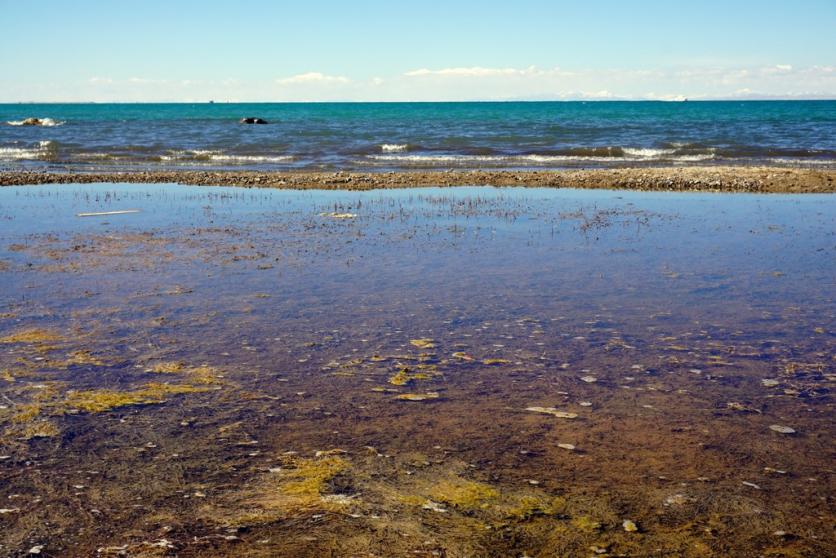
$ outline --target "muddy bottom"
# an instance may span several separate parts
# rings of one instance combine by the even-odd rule
[[[650,556],[820,557],[834,554],[834,417],[831,391],[836,374],[836,198],[825,195],[676,194],[500,188],[431,188],[364,192],[260,190],[144,184],[96,184],[0,188],[0,556],[82,556],[507,557]]]

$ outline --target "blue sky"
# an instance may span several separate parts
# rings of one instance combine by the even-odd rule
[[[707,98],[836,97],[836,0],[756,1],[569,1],[552,0],[408,2],[388,1],[295,2],[184,0],[103,1],[99,0],[0,0],[3,29],[0,39],[0,101],[184,101],[213,99],[245,101],[354,100],[435,100],[619,98]]]

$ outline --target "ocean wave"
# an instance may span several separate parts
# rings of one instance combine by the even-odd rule
[[[278,155],[274,156],[260,155],[240,155],[216,154],[210,156],[210,160],[222,162],[238,162],[245,163],[249,162],[276,163],[293,161],[294,157],[290,155]]]
[[[427,155],[416,154],[404,155],[391,154],[381,155],[368,155],[367,159],[379,162],[399,163],[409,165],[424,165],[445,164],[455,166],[464,166],[472,164],[527,164],[544,165],[573,162],[598,162],[602,163],[663,161],[682,162],[691,162],[709,160],[716,157],[713,151],[701,153],[679,153],[675,150],[642,148],[614,148],[608,151],[600,148],[592,148],[561,154],[480,155],[439,154]],[[592,153],[596,154],[579,154],[579,152]]]
[[[798,158],[792,158],[778,157],[767,159],[770,163],[778,165],[789,165],[808,166],[836,167],[836,161],[832,160],[822,159]]]
[[[170,150],[167,154],[158,156],[161,161],[180,161],[209,160],[214,155],[220,154],[222,152],[209,150]]]
[[[28,123],[29,119],[20,120],[18,121],[7,121],[6,124],[12,126],[24,126],[28,125],[33,126],[38,126],[49,127],[60,126],[66,123],[65,121],[57,121],[53,119],[49,118],[37,118],[38,124],[34,124]]]
[[[403,152],[408,150],[409,146],[408,144],[381,144],[380,147],[382,151],[386,153],[399,152]]]
[[[0,147],[0,160],[40,160],[49,158],[54,152],[55,142],[49,141],[39,141],[36,147]]]
[[[159,159],[166,162],[173,161],[192,162],[196,161],[205,162],[232,163],[238,163],[242,164],[251,163],[279,163],[293,161],[294,157],[290,155],[255,155],[231,154],[215,150],[176,150],[160,156]]]

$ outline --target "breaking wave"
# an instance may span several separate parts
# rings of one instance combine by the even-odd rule
[[[408,150],[409,146],[408,144],[381,144],[380,147],[382,151],[386,153],[399,152],[403,152]]]
[[[55,143],[51,141],[41,141],[32,147],[0,147],[0,160],[10,161],[11,160],[43,160],[51,158],[55,151]]]
[[[159,159],[166,162],[174,161],[193,162],[197,161],[227,163],[237,163],[241,164],[252,163],[279,163],[293,161],[294,157],[290,155],[257,155],[229,154],[221,151],[209,150],[184,150],[182,151],[173,151],[168,154],[160,156]]]
[[[717,153],[712,149],[701,152],[681,152],[675,149],[625,148],[579,148],[558,152],[500,155],[425,154],[411,154],[407,155],[391,154],[368,155],[367,160],[380,163],[399,164],[409,166],[432,166],[441,165],[460,166],[483,165],[499,166],[504,165],[537,165],[542,166],[564,164],[575,162],[593,162],[602,163],[662,161],[671,162],[694,162],[714,159]]]

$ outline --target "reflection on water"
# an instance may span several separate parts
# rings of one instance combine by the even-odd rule
[[[681,195],[593,191],[474,188],[398,190],[342,193],[110,184],[0,188],[0,555],[24,555],[34,547],[51,556],[823,556],[833,552],[833,407],[836,251],[836,199],[826,196]],[[129,210],[139,213],[83,217],[79,213]]]

